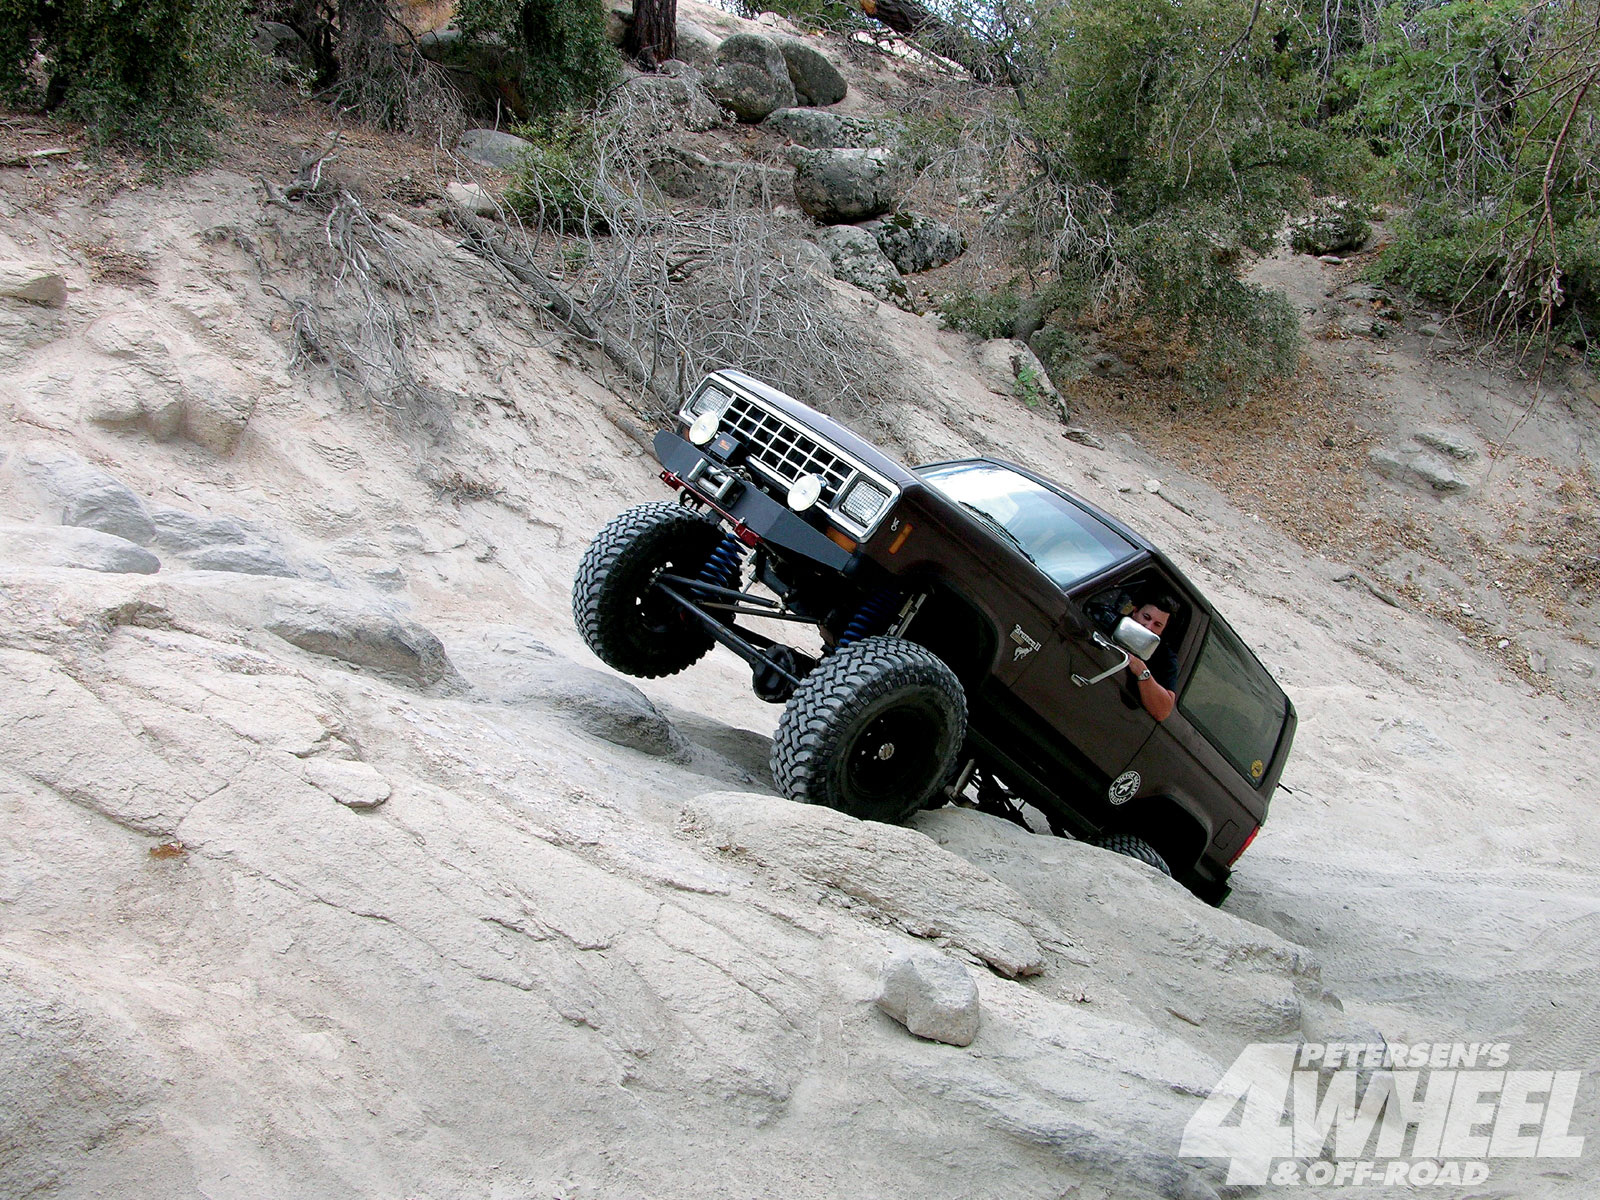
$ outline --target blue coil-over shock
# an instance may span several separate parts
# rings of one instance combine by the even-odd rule
[[[712,586],[737,589],[742,574],[744,545],[737,537],[731,534],[725,534],[710,556],[698,575],[699,581]]]
[[[835,649],[842,648],[854,641],[883,632],[887,629],[889,621],[901,599],[901,592],[891,588],[883,588],[873,595],[855,612],[835,643]]]

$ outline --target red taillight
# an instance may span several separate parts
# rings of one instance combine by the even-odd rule
[[[1260,832],[1261,826],[1258,825],[1247,837],[1239,849],[1227,862],[1230,867],[1241,857],[1250,846]]]

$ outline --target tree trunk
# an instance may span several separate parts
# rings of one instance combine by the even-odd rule
[[[676,0],[634,0],[632,22],[623,47],[624,51],[646,69],[652,69],[676,55]]]
[[[858,0],[861,11],[867,16],[902,34],[914,34],[930,28],[941,27],[944,23],[915,0]]]
[[[905,37],[917,39],[915,44],[962,66],[976,79],[985,83],[1003,82],[1014,86],[1010,64],[960,25],[953,25],[915,0],[855,0],[863,14]]]

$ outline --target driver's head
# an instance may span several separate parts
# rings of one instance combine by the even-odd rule
[[[1159,636],[1165,631],[1176,608],[1175,602],[1165,596],[1156,596],[1142,604],[1132,615],[1134,620],[1151,632]]]

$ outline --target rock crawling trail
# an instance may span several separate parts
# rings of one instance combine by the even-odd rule
[[[1600,928],[1595,722],[1461,643],[1454,628],[1336,581],[1343,572],[1119,437],[1099,451],[1064,442],[1054,417],[989,390],[974,344],[885,305],[877,315],[924,400],[891,420],[920,459],[996,449],[1058,477],[1150,535],[1190,571],[1285,683],[1303,716],[1287,785],[1220,912],[1131,861],[954,808],[921,814],[912,830],[871,825],[773,797],[765,752],[775,717],[726,655],[643,689],[597,668],[570,627],[568,581],[588,538],[608,517],[661,491],[620,402],[587,361],[416,207],[384,219],[436,302],[413,349],[419,376],[453,398],[450,433],[431,443],[390,414],[349,404],[317,370],[292,369],[293,242],[318,226],[262,207],[245,178],[219,171],[93,203],[62,196],[47,214],[6,201],[0,257],[61,275],[64,304],[0,299],[0,838],[0,1195],[245,1197],[1204,1196],[1228,1194],[1225,1163],[1178,1156],[1185,1122],[1246,1044],[1276,1041],[1506,1041],[1517,1068],[1585,1071],[1572,1132],[1590,1134],[1581,1160],[1496,1160],[1480,1195],[1591,1196],[1600,1159],[1596,951]],[[981,995],[982,1028],[967,1049],[916,1040],[872,1004],[887,955],[931,942],[968,967]],[[86,249],[113,240],[145,266],[108,275]]]

